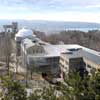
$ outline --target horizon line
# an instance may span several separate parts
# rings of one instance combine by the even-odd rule
[[[7,19],[5,18],[3,19],[4,18],[0,19],[1,20],[10,20],[8,21],[15,20],[20,20],[33,21],[41,21],[54,22],[74,22],[78,23],[76,22],[81,23],[95,23],[100,24],[100,22],[96,22],[92,21],[94,22],[86,21],[75,21],[71,20],[73,21],[69,21],[65,20],[67,21],[63,20],[50,20],[44,19],[46,20],[42,19]]]

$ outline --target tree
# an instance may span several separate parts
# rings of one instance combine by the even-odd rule
[[[44,87],[42,94],[41,95],[43,99],[44,100],[58,100],[56,99],[55,88],[50,86],[51,87],[45,88]]]
[[[6,62],[6,65],[8,69],[8,75],[9,73],[9,72],[10,68],[9,70],[10,64],[9,66],[10,62],[11,58],[10,60],[11,56],[12,50],[13,49],[12,46],[11,36],[9,34],[11,33],[6,32],[5,37],[5,39],[4,44],[5,42],[4,46],[5,44],[4,50]]]
[[[64,96],[67,100],[80,100],[78,99],[81,94],[81,91],[83,87],[82,86],[82,81],[80,76],[79,73],[73,72],[74,73],[70,73],[69,76],[70,77],[65,78],[65,84],[61,84],[61,86],[59,87],[61,90]]]
[[[59,86],[58,85],[58,89],[62,92],[63,96],[63,100],[100,100],[100,72],[98,72],[91,76],[91,77],[87,75],[88,76],[84,76],[84,78],[81,78],[79,74],[80,73],[74,72],[72,73],[70,73],[66,79],[65,77],[65,83],[64,83]]]
[[[99,71],[92,77],[91,86],[93,89],[95,94],[95,98],[96,100],[100,100],[100,71]]]
[[[49,86],[39,90],[35,90],[28,98],[27,96],[27,92],[26,94],[25,88],[22,84],[17,81],[14,81],[12,77],[12,76],[8,75],[10,76],[1,77],[1,82],[2,94],[1,96],[2,100],[100,100],[100,72],[95,73],[94,75],[90,77],[89,75],[83,77],[85,78],[81,78],[80,74],[76,72],[72,72],[74,73],[69,73],[68,77],[65,77],[65,82],[60,84],[60,85],[55,86],[54,84],[53,86],[51,85]],[[60,92],[62,94],[57,94]]]
[[[55,92],[56,89],[53,87],[51,86],[47,88],[48,87],[46,87],[40,90],[35,90],[33,94],[30,95],[29,100],[60,100],[62,99],[58,99]]]
[[[35,90],[34,93],[31,94],[28,98],[28,100],[40,100],[41,97],[40,92],[41,94],[41,90]]]
[[[27,94],[23,85],[21,85],[18,81],[14,81],[11,77],[12,76],[4,76],[6,77],[1,77],[2,87],[3,91],[2,89],[3,96],[2,97],[1,96],[2,100],[27,100]]]

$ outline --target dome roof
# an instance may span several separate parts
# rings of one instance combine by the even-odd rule
[[[16,37],[22,37],[23,38],[28,37],[32,36],[30,37],[36,37],[36,35],[34,35],[32,30],[23,28],[24,29],[19,30],[19,31],[16,35]]]

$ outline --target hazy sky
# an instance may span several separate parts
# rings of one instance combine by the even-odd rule
[[[99,22],[100,24],[100,0],[0,0],[0,19],[26,19],[30,20],[34,19],[45,20],[68,21],[76,21],[93,22]]]

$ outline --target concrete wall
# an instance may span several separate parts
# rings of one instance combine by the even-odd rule
[[[96,71],[100,69],[100,65],[95,63],[95,62],[92,61],[88,59],[84,58],[84,62],[86,63],[86,68],[90,75],[95,73]]]

